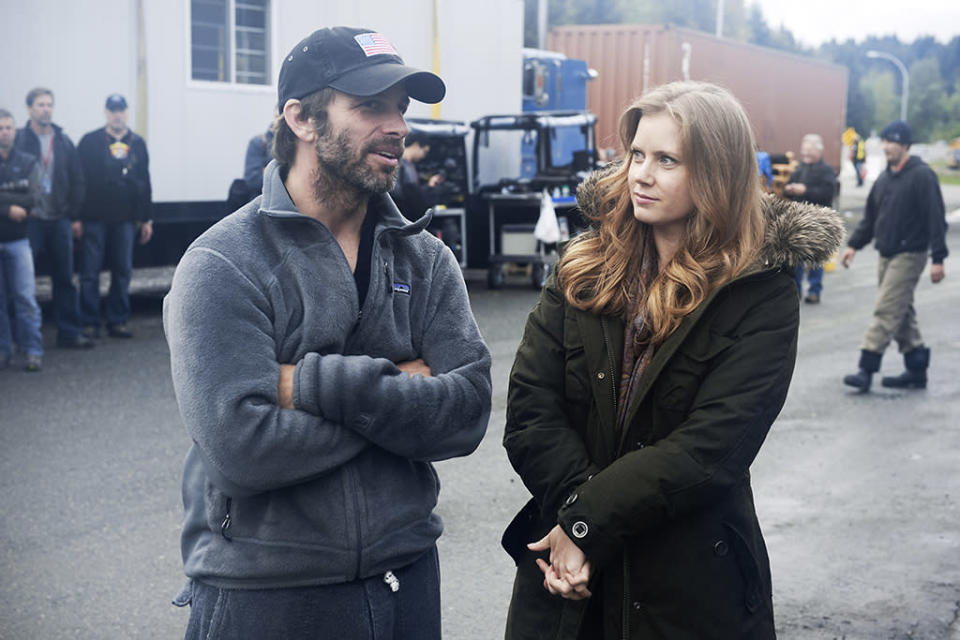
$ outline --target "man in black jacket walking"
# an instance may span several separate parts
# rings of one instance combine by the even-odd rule
[[[801,164],[793,173],[784,187],[784,196],[791,200],[829,207],[831,206],[836,192],[836,176],[832,168],[823,161],[823,142],[821,136],[814,134],[807,134],[801,142]],[[807,271],[808,289],[804,302],[811,304],[819,304],[822,289],[823,269],[822,265],[813,265],[807,268],[800,264],[796,269],[796,279],[799,292],[802,296],[803,275]]]
[[[869,391],[872,374],[879,370],[883,352],[891,340],[896,340],[907,370],[899,376],[884,376],[882,386],[897,388],[926,388],[930,353],[920,334],[913,305],[914,290],[925,267],[929,250],[931,257],[930,277],[934,284],[945,278],[943,262],[948,253],[945,241],[945,207],[937,176],[920,158],[909,154],[912,138],[911,128],[905,121],[893,121],[882,130],[881,136],[888,167],[875,182],[869,194],[863,219],[854,231],[841,258],[843,266],[848,268],[857,251],[873,239],[879,254],[879,290],[871,323],[864,338],[858,372],[844,377],[844,383],[863,392]]]
[[[32,211],[28,220],[28,235],[36,264],[45,256],[49,259],[53,290],[54,316],[58,331],[57,346],[73,348],[90,348],[94,343],[82,335],[77,290],[73,283],[73,239],[82,235],[82,224],[79,220],[80,207],[83,201],[85,185],[74,145],[60,127],[52,123],[54,98],[51,90],[39,86],[28,93],[26,99],[30,122],[17,132],[15,148],[39,159],[41,169],[42,203]]]
[[[105,108],[106,126],[86,134],[79,143],[78,150],[87,186],[86,197],[82,210],[84,232],[81,241],[81,281],[80,306],[84,335],[89,338],[100,337],[100,315],[99,274],[105,258],[111,273],[110,287],[105,307],[107,333],[112,337],[129,338],[133,335],[127,325],[130,313],[129,290],[131,278],[134,239],[137,234],[142,245],[152,237],[152,224],[150,220],[151,190],[148,154],[144,140],[127,127],[127,103],[123,95],[113,94],[107,98]]]

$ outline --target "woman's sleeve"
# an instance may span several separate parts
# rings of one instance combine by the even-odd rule
[[[516,355],[509,382],[506,423],[503,443],[511,463],[544,512],[557,508],[568,495],[598,469],[591,461],[581,435],[570,425],[564,390],[566,352],[563,341],[564,323],[564,307],[563,294],[558,288],[555,275],[551,275],[536,305],[528,317],[523,337]]]

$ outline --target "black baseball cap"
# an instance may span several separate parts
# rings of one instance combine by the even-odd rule
[[[912,129],[904,120],[897,120],[890,123],[883,128],[880,135],[881,139],[898,143],[905,146],[910,146],[912,143]]]
[[[106,99],[105,108],[110,111],[117,111],[126,110],[128,106],[126,100],[122,95],[116,93],[111,95]]]
[[[444,82],[435,74],[405,66],[403,60],[384,36],[371,29],[345,27],[341,26],[317,30],[299,42],[289,53],[283,61],[278,80],[278,105],[281,112],[288,99],[299,99],[327,86],[351,95],[368,96],[377,94],[403,81],[410,97],[425,103],[436,103],[443,99],[445,92]]]

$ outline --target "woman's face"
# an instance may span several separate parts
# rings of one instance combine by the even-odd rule
[[[651,226],[656,234],[663,237],[679,238],[685,226],[685,220],[692,213],[694,207],[690,191],[688,171],[681,154],[679,125],[668,113],[657,113],[640,118],[631,146],[628,178],[635,218]]]

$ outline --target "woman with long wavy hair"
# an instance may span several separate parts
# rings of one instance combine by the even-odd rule
[[[796,355],[799,308],[792,267],[824,261],[840,243],[844,230],[839,215],[828,209],[774,199],[761,193],[750,124],[740,104],[728,91],[706,83],[670,83],[643,95],[622,114],[619,131],[625,160],[589,177],[578,189],[578,203],[591,228],[570,242],[529,318],[510,378],[504,447],[532,497],[504,533],[503,544],[518,565],[506,631],[508,639],[771,638],[775,637],[768,558],[753,504],[749,468],[785,399]]]

